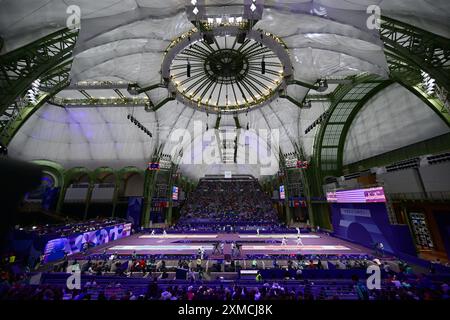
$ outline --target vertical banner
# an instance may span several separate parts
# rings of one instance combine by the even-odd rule
[[[131,222],[135,226],[139,226],[141,222],[141,216],[143,201],[143,197],[129,197],[128,199],[127,220]]]

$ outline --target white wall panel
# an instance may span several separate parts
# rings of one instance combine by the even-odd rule
[[[425,188],[427,192],[450,192],[450,163],[443,163],[422,167],[421,166],[420,171]]]
[[[416,172],[412,169],[407,169],[398,171],[390,172],[377,176],[377,181],[383,181],[384,186],[386,193],[418,193],[423,192],[421,187],[419,178]]]
[[[357,115],[352,124],[348,133],[344,148],[344,164],[349,164],[422,141],[444,134],[450,131],[448,127],[433,110],[412,93],[398,84],[393,84],[370,100]]]

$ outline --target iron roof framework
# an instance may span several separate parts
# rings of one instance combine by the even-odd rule
[[[314,172],[310,177],[317,195],[322,193],[321,186],[325,178],[329,176],[338,176],[342,174],[343,163],[343,153],[346,137],[352,123],[358,113],[370,99],[393,83],[399,83],[426,103],[450,128],[450,115],[443,102],[435,95],[428,94],[421,86],[421,71],[425,72],[435,79],[437,84],[448,91],[450,78],[450,40],[430,33],[424,30],[415,27],[383,16],[382,28],[380,33],[385,46],[385,52],[390,67],[391,77],[387,80],[382,80],[369,76],[365,76],[354,79],[354,84],[341,84],[330,97],[331,103],[327,118],[321,125],[315,137],[313,161],[315,167]]]
[[[339,86],[330,98],[332,102],[329,118],[322,124],[316,137],[313,161],[318,167],[318,182],[328,175],[336,175],[341,173],[342,165],[342,152],[346,135],[353,119],[369,99],[395,81],[399,82],[422,99],[439,114],[444,121],[450,123],[449,115],[442,102],[434,96],[429,96],[418,86],[421,71],[425,71],[433,77],[440,86],[449,89],[450,41],[410,25],[383,17],[381,36],[385,44],[385,50],[391,70],[391,79],[383,81],[372,77],[361,77]],[[7,54],[0,56],[0,85],[1,89],[0,100],[0,138],[2,143],[7,145],[17,131],[32,113],[58,92],[68,85],[72,51],[74,47],[78,32],[67,29],[63,29]],[[36,104],[28,103],[23,97],[35,79],[41,79],[41,87],[43,91]],[[156,109],[174,98],[169,97],[152,109]]]

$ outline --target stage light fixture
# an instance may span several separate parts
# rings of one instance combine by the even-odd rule
[[[246,38],[246,33],[244,32],[242,32],[238,34],[236,38],[236,42],[240,44],[243,44]]]
[[[191,66],[188,58],[187,63],[187,76],[188,78],[191,77]]]
[[[41,83],[40,79],[35,79],[37,80],[33,81],[30,88],[25,95],[27,99],[30,103],[35,104],[37,103],[37,99],[36,99],[39,95],[40,94],[40,90],[39,88]]]
[[[422,78],[422,85],[425,90],[426,90],[427,94],[431,95],[435,93],[436,83],[435,79],[431,78],[431,76],[427,73],[423,71],[421,72]]]
[[[329,111],[325,111],[320,117],[313,122],[310,126],[305,129],[304,133],[306,134],[312,130],[312,129],[318,125],[319,125],[328,118],[329,114]]]
[[[265,74],[265,69],[266,71],[265,66],[266,68],[265,60],[265,56],[263,56],[261,63],[261,73],[264,74]]]
[[[309,100],[305,101],[304,101],[302,105],[302,108],[309,109],[312,107],[312,102]]]
[[[129,114],[128,113],[127,117],[135,126],[146,134],[150,137],[152,137],[152,135],[150,131],[142,124],[136,119],[131,115]]]
[[[8,151],[7,147],[1,144],[0,145],[0,155],[5,155],[5,157],[8,153]]]
[[[316,91],[321,92],[323,92],[327,90],[328,88],[328,84],[326,79],[321,79],[317,81],[318,89],[317,87]]]
[[[203,39],[206,43],[210,45],[214,43],[214,36],[211,34],[206,34],[208,33],[204,34],[203,35]]]

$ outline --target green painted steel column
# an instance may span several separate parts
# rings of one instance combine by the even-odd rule
[[[166,218],[166,224],[170,226],[172,223],[172,208],[173,204],[172,193],[172,189],[174,184],[173,181],[174,180],[172,176],[173,173],[171,171],[171,175],[168,186],[168,190],[169,196],[168,194],[169,200],[169,205]]]
[[[178,187],[180,187],[180,182],[178,176],[174,177],[178,169],[178,167],[176,164],[172,164],[172,166],[170,172],[168,187],[169,197],[169,206],[167,214],[166,223],[166,224],[171,225],[172,223],[172,215],[173,205],[172,190],[174,185],[178,183]]]
[[[331,224],[328,204],[316,202],[313,204],[311,200],[311,208],[310,221],[311,225],[315,226],[319,226],[322,228],[330,230],[332,228]],[[311,197],[322,197],[323,195],[322,185],[319,183],[321,180],[319,169],[320,170],[314,162],[312,162],[307,172],[308,182],[310,185]]]
[[[119,192],[121,185],[122,182],[123,184],[123,180],[119,177],[119,175],[118,173],[115,177],[115,186],[113,198],[112,207],[111,217],[114,218],[115,216],[115,212],[118,200]]]
[[[94,185],[93,181],[90,181],[88,190],[85,202],[85,209],[84,213],[83,220],[85,220],[88,218],[88,214],[89,206],[91,201]]]
[[[288,173],[286,169],[285,171],[285,174],[282,179],[282,182],[284,186],[285,194],[284,204],[286,212],[286,224],[287,226],[291,225],[292,215],[291,216],[291,211],[289,205],[289,197],[288,186],[287,188],[288,181],[287,177]]]
[[[57,214],[61,214],[62,207],[64,202],[65,196],[67,189],[68,185],[65,181],[62,186],[59,194],[57,203],[56,208],[56,212]]]
[[[147,229],[150,225],[150,214],[152,202],[152,200],[155,189],[158,174],[158,170],[147,170],[145,174],[144,191],[144,208],[143,213],[142,226]]]

